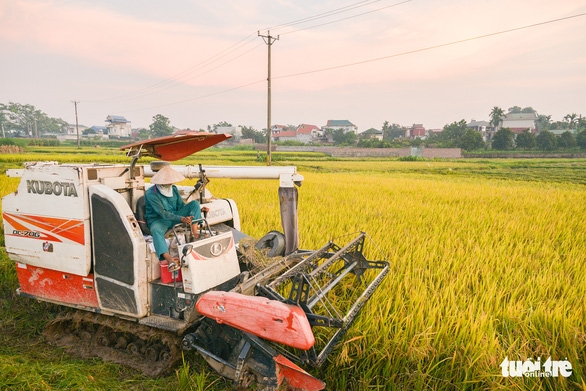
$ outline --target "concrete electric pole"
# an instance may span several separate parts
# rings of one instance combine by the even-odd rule
[[[77,105],[79,102],[80,101],[72,101],[73,104],[74,102],[75,112],[76,123],[77,141],[77,147],[80,148],[80,139],[78,122],[78,118]]]
[[[268,75],[267,80],[268,84],[267,97],[267,165],[270,166],[271,164],[271,137],[272,139],[271,130],[271,47],[274,42],[279,39],[279,36],[275,37],[271,36],[269,31],[267,31],[267,35],[261,35],[259,31],[258,36],[262,37],[268,47]]]

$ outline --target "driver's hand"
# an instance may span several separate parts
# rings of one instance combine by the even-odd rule
[[[185,216],[187,217],[182,217],[181,220],[184,224],[190,224],[192,220],[192,217],[190,216]]]

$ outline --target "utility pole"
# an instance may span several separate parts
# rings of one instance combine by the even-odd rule
[[[275,37],[271,36],[269,31],[267,31],[267,35],[262,35],[258,31],[258,36],[262,37],[265,42],[268,46],[268,75],[267,79],[268,83],[267,98],[267,165],[270,166],[271,164],[271,137],[272,139],[271,130],[271,47],[274,42],[279,39],[279,36]]]
[[[80,148],[80,140],[79,129],[78,120],[77,103],[78,105],[79,101],[72,101],[73,104],[74,102],[75,112],[76,123],[77,141],[77,147]]]

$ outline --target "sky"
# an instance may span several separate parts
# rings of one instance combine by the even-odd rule
[[[78,101],[78,121],[84,126],[104,126],[107,115],[124,115],[135,128],[148,127],[159,114],[169,118],[171,125],[180,129],[203,129],[220,122],[262,129],[267,127],[268,54],[269,46],[263,36],[271,35],[271,123],[286,125],[312,124],[321,127],[329,120],[350,120],[361,132],[370,128],[380,129],[385,121],[405,126],[418,123],[431,130],[459,120],[489,120],[491,108],[530,107],[556,121],[571,113],[586,115],[586,0],[573,0],[248,0],[244,1],[152,0],[0,0],[0,103],[31,104],[52,117],[75,123],[74,101]]]

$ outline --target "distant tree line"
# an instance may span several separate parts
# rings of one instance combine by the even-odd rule
[[[45,133],[61,133],[67,122],[59,118],[54,118],[50,117],[45,113],[37,109],[33,105],[10,102],[6,104],[0,102],[0,135],[3,137],[9,136],[18,137],[33,137],[38,138]]]
[[[384,122],[382,127],[383,141],[369,138],[359,139],[358,146],[369,148],[379,148],[424,145],[428,147],[451,148],[460,148],[466,151],[484,150],[488,149],[499,150],[536,150],[545,151],[570,150],[578,148],[586,149],[586,118],[574,113],[564,116],[563,121],[551,122],[551,115],[537,115],[535,110],[531,107],[522,108],[518,106],[513,106],[506,112],[502,109],[495,106],[489,114],[491,128],[498,128],[506,114],[521,113],[536,113],[537,117],[536,126],[539,134],[532,133],[527,130],[517,135],[509,128],[501,128],[493,134],[492,139],[486,142],[478,131],[467,127],[467,122],[463,119],[444,126],[442,132],[431,134],[425,140],[404,138],[410,128],[396,124],[389,125],[388,121]],[[560,135],[554,134],[551,130],[568,129]]]
[[[356,146],[366,148],[398,148],[424,145],[428,147],[451,148],[460,148],[466,151],[471,151],[491,149],[496,150],[536,150],[547,151],[580,149],[586,149],[586,119],[575,113],[567,114],[562,121],[551,121],[551,115],[540,115],[531,107],[522,108],[518,106],[510,107],[506,113],[502,108],[494,106],[489,114],[490,124],[493,129],[498,128],[505,115],[516,113],[535,113],[537,117],[536,124],[538,135],[525,131],[518,135],[508,128],[499,128],[486,143],[480,133],[467,127],[467,123],[463,119],[444,126],[442,131],[429,135],[423,140],[418,138],[412,139],[407,137],[410,127],[384,121],[381,129],[383,134],[382,140],[337,129],[326,129],[326,135],[336,146]],[[32,105],[10,102],[6,104],[0,103],[0,129],[2,137],[31,138],[39,139],[44,133],[62,133],[68,123],[60,118],[52,118]],[[171,125],[170,119],[161,114],[156,114],[148,128],[139,129],[138,136],[141,139],[171,135],[177,129]],[[266,143],[267,129],[257,130],[251,126],[240,126],[243,139],[252,139],[256,143]],[[222,121],[206,127],[208,132],[214,132],[220,127],[233,127],[229,122]],[[560,135],[555,135],[552,130],[568,129]],[[46,141],[38,141],[36,145],[45,145]]]

